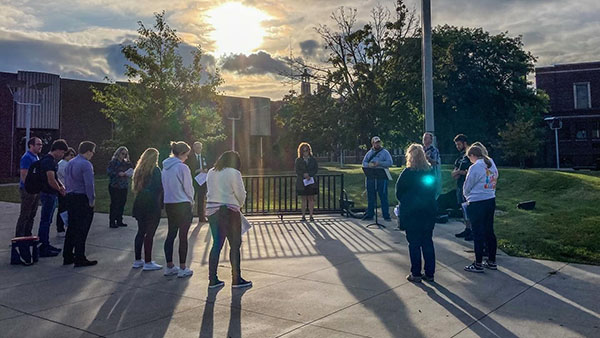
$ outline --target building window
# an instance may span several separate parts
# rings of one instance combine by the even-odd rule
[[[595,122],[593,123],[592,132],[592,138],[595,139],[600,139],[600,122]]]
[[[576,134],[576,140],[583,140],[587,139],[587,133],[585,129],[579,129]]]
[[[574,95],[575,109],[587,109],[591,108],[590,85],[589,81],[584,83],[574,83],[573,87]]]

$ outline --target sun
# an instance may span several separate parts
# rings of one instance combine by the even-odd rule
[[[251,53],[260,47],[266,32],[261,23],[271,17],[258,9],[246,6],[237,2],[228,2],[206,12],[207,21],[214,29],[210,35],[211,39],[215,41],[216,47],[215,54],[219,56],[232,53],[237,54],[242,53],[247,54]]]

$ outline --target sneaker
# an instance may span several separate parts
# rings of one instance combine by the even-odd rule
[[[65,238],[66,236],[66,232],[64,231],[60,232],[57,232],[57,237],[61,238]]]
[[[312,222],[316,221],[315,220],[313,216],[310,216],[309,220]]]
[[[427,282],[433,283],[434,281],[434,276],[430,276],[424,275],[422,276],[422,280],[423,280]]]
[[[226,284],[222,281],[218,280],[218,278],[215,280],[210,281],[208,287],[209,289],[218,288],[223,286]]]
[[[141,260],[135,260],[132,265],[132,268],[138,269],[136,268],[142,268],[144,265],[144,261],[140,259]]]
[[[482,273],[484,272],[484,269],[482,265],[475,262],[470,265],[464,267],[464,270],[469,272]]]
[[[177,275],[180,269],[176,266],[171,267],[173,268],[166,267],[165,269],[164,276],[170,276]]]
[[[306,222],[307,220],[305,216],[302,216],[301,221],[302,222]]]
[[[232,283],[232,288],[244,288],[253,286],[251,281],[247,281],[242,278],[238,278],[240,279],[236,283]]]
[[[180,278],[190,277],[193,275],[193,271],[191,270],[192,269],[186,268],[182,270],[180,268],[177,274],[177,277]]]
[[[90,260],[86,259],[81,261],[77,261],[74,263],[74,267],[80,267],[93,266],[97,264],[99,262],[96,260]]]
[[[151,261],[150,263],[144,263],[143,266],[143,271],[153,271],[162,269],[162,265],[157,264],[155,261]]]
[[[416,276],[412,276],[414,275],[410,274],[406,276],[406,279],[411,282],[416,283],[421,283],[422,279],[422,277]]]
[[[492,270],[497,270],[497,264],[494,262],[487,260],[483,263],[483,267]]]
[[[471,234],[471,230],[470,229],[466,229],[461,232],[457,234],[455,234],[455,237],[460,238],[466,237],[466,236]]]

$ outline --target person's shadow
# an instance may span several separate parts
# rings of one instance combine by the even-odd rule
[[[242,297],[251,287],[240,289],[232,289],[232,295],[230,307],[230,317],[228,329],[226,338],[242,337],[241,319],[242,305]],[[222,287],[215,289],[210,289],[207,296],[200,330],[199,337],[205,338],[206,337],[214,337],[214,313],[216,297],[219,292],[224,288]]]

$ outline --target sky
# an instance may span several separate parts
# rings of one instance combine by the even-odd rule
[[[220,89],[222,94],[236,96],[265,96],[277,101],[292,88],[280,74],[289,70],[282,58],[292,55],[314,63],[322,62],[327,55],[314,28],[320,24],[333,25],[330,14],[341,6],[358,9],[358,24],[364,24],[368,19],[371,9],[378,4],[393,8],[395,1],[347,0],[232,0],[146,0],[47,0],[0,0],[0,71],[13,72],[20,70],[39,71],[57,74],[64,78],[103,81],[107,77],[113,80],[124,80],[123,67],[125,60],[120,52],[121,45],[131,43],[137,36],[138,20],[149,26],[154,22],[154,13],[165,10],[168,24],[176,30],[185,43],[180,50],[186,59],[194,46],[200,45],[205,54],[202,62],[208,71],[219,69],[225,82]],[[432,20],[434,26],[446,24],[458,26],[481,27],[492,33],[507,32],[512,36],[522,35],[525,49],[533,53],[538,59],[537,66],[600,60],[600,0],[432,0]],[[420,14],[420,0],[405,0],[406,5]]]

